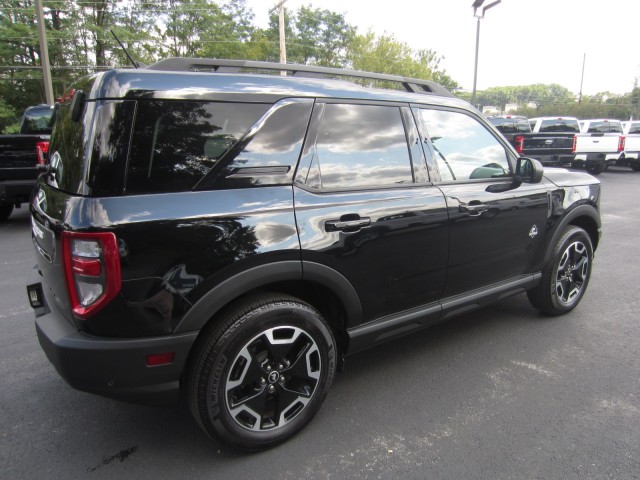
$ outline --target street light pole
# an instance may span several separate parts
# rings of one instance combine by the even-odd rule
[[[474,73],[473,88],[471,100],[471,104],[475,106],[476,98],[477,77],[479,50],[480,28],[480,20],[483,19],[485,14],[487,10],[501,3],[501,0],[496,0],[483,8],[481,14],[478,14],[478,9],[481,7],[485,0],[475,0],[471,7],[474,9],[474,17],[477,18],[476,44],[475,51],[475,58]]]

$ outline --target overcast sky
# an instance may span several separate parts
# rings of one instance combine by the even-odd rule
[[[635,77],[640,77],[640,0],[504,0],[490,9],[481,23],[478,89],[499,86],[512,86],[539,83],[557,83],[579,94],[584,53],[586,53],[583,93],[588,95],[604,91],[623,93],[631,91]],[[344,14],[347,22],[364,34],[369,28],[378,34],[390,33],[416,50],[427,48],[433,49],[445,57],[442,65],[450,76],[468,90],[472,90],[476,27],[471,0],[317,0],[313,1],[287,0],[286,7],[295,11],[303,4]],[[277,0],[248,0],[258,26],[267,27],[268,10],[277,4]],[[493,1],[486,0],[485,6]]]

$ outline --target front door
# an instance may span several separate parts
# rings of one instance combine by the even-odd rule
[[[426,138],[425,144],[431,157],[430,167],[436,184],[445,196],[449,218],[450,235],[446,285],[443,298],[466,292],[535,272],[543,255],[548,199],[545,184],[523,184],[516,187],[513,181],[513,167],[509,160],[508,150],[502,142],[474,116],[462,111],[419,108],[414,110],[419,119]]]

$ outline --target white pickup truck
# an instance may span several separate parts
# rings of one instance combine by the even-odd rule
[[[602,172],[610,165],[616,164],[621,157],[625,147],[625,138],[623,134],[621,121],[612,119],[591,119],[580,121],[581,134],[576,135],[576,139],[574,165],[579,166],[584,165],[589,173],[596,175]]]
[[[640,120],[636,120],[634,121],[630,121],[622,122],[623,130],[625,137],[625,148],[623,153],[623,157],[619,159],[618,164],[623,164],[629,166],[634,171],[640,171]]]

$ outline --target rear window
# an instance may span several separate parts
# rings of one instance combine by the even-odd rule
[[[634,121],[629,128],[629,134],[640,134],[640,122],[636,123]]]
[[[622,133],[622,128],[620,122],[599,121],[594,122],[590,122],[588,130],[586,133]]]
[[[546,119],[541,122],[540,132],[567,132],[578,133],[580,132],[578,121],[575,119]]]
[[[490,122],[500,131],[503,133],[529,133],[531,130],[528,121],[524,118],[510,118],[492,117],[494,118],[489,118]]]
[[[51,122],[53,110],[53,107],[45,106],[47,107],[30,108],[25,111],[22,121],[20,132],[22,134],[51,134]]]
[[[183,101],[140,101],[137,109],[128,167],[126,190],[126,194],[185,191],[191,190],[199,181],[271,106],[270,104],[259,104]]]

